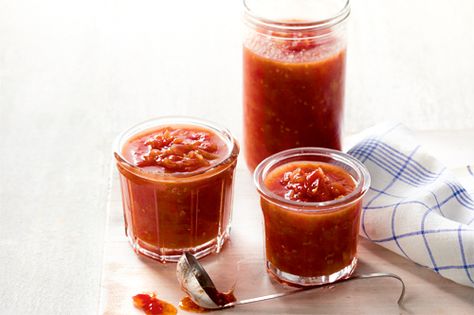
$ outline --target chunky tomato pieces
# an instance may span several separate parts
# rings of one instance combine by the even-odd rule
[[[325,172],[321,167],[311,168],[302,168],[298,167],[292,171],[288,171],[284,173],[282,178],[280,181],[287,191],[285,194],[286,199],[305,202],[321,202],[338,199],[351,192],[341,182],[335,181],[327,176]]]
[[[143,151],[137,151],[135,154],[136,163],[138,167],[155,166],[162,167],[168,172],[190,172],[210,165],[210,161],[214,160],[218,158],[218,145],[213,142],[213,135],[205,131],[198,131],[181,128],[179,129],[167,128],[156,131],[145,140],[143,144],[147,148]]]
[[[164,301],[158,299],[155,293],[149,293],[143,294],[134,295],[133,300],[135,307],[136,307],[143,311],[148,315],[172,315],[177,314],[177,309],[172,305]]]

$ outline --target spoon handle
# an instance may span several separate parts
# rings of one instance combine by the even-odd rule
[[[254,303],[273,299],[281,297],[286,296],[305,291],[321,288],[340,283],[345,282],[356,280],[374,278],[379,278],[388,277],[396,279],[400,282],[402,286],[402,290],[397,303],[401,304],[405,294],[405,285],[402,279],[398,275],[390,273],[371,273],[369,274],[362,274],[354,275],[349,278],[339,280],[335,282],[331,283],[324,284],[316,286],[298,288],[294,290],[290,291],[272,294],[253,298],[238,301],[229,303],[222,306],[221,308],[227,308],[239,305]]]

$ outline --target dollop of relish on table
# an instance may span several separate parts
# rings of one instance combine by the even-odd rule
[[[190,297],[186,296],[187,297],[182,298],[179,304],[179,308],[185,311],[197,313],[204,313],[209,311],[209,310],[198,305],[193,301],[192,300]]]
[[[353,178],[345,171],[336,165],[319,162],[300,162],[296,163],[290,163],[279,168],[269,175],[265,181],[267,187],[276,194],[289,200],[304,202],[322,202],[339,199],[347,195],[354,190],[355,186]]]
[[[175,126],[167,126],[140,134],[128,142],[123,151],[126,156],[127,160],[132,161],[136,166],[154,171],[169,173],[175,173],[192,172],[201,169],[211,167],[221,161],[222,156],[226,156],[227,147],[222,139],[215,133],[195,127]]]
[[[179,304],[179,306],[182,310],[197,313],[202,313],[212,311],[212,310],[204,308],[196,304],[190,297],[186,296],[187,297],[182,298]],[[234,302],[237,300],[235,296],[232,291],[228,292],[218,292],[216,293],[216,297],[218,301],[218,305],[224,305],[229,303]]]
[[[133,302],[136,308],[143,310],[145,314],[150,315],[173,315],[177,314],[177,309],[171,304],[157,298],[155,293],[144,293],[133,296]]]

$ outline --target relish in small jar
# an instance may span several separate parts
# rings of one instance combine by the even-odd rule
[[[207,121],[183,117],[164,117],[144,122],[129,129],[120,135],[114,152],[120,174],[125,223],[125,232],[136,252],[160,261],[177,261],[184,251],[189,251],[199,258],[212,252],[219,252],[229,234],[232,208],[233,179],[239,151],[238,144],[227,130]]]
[[[328,283],[350,276],[355,269],[357,262],[357,248],[362,198],[370,184],[369,174],[364,165],[350,156],[339,151],[322,148],[298,148],[280,152],[264,160],[255,171],[254,178],[259,192],[264,219],[266,264],[269,272],[282,282],[295,285],[306,286]]]

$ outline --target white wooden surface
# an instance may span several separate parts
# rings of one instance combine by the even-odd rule
[[[0,0],[0,314],[96,314],[99,309],[100,287],[103,260],[111,259],[104,252],[107,203],[113,199],[111,144],[116,134],[130,124],[155,116],[170,114],[195,115],[218,121],[227,126],[240,138],[241,126],[240,1],[219,1],[93,0],[75,1],[53,0]],[[383,119],[398,120],[415,129],[446,130],[473,129],[474,101],[474,39],[473,26],[474,2],[468,0],[444,1],[402,0],[396,1],[354,0],[351,22],[347,93],[346,133],[353,133]],[[458,137],[460,152],[471,152],[473,138],[459,138],[459,134],[447,132],[447,136]],[[464,298],[440,291],[439,301],[447,294],[458,300]],[[445,157],[448,161],[464,159],[457,154]],[[471,292],[464,300],[474,304]]]

